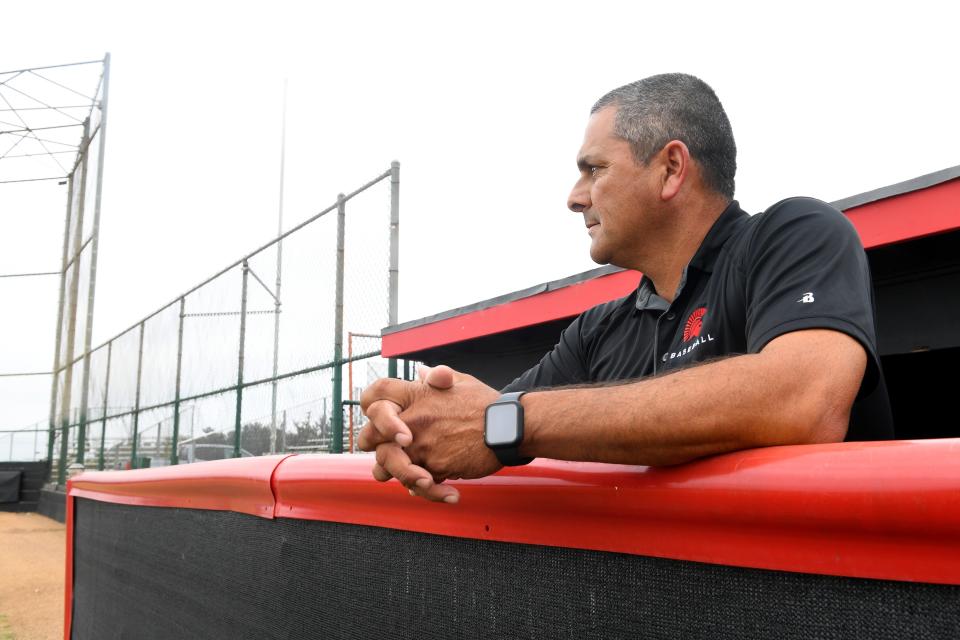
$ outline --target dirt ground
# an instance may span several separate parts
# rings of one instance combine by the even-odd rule
[[[63,638],[64,577],[65,557],[65,527],[56,521],[34,513],[0,513],[0,640],[52,640]]]

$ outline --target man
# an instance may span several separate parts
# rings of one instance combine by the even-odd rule
[[[421,371],[421,382],[381,379],[365,390],[360,403],[370,420],[360,434],[360,449],[377,452],[373,476],[382,481],[397,478],[414,495],[454,504],[460,494],[443,479],[481,477],[534,457],[650,465],[672,465],[715,454],[753,447],[892,437],[892,427],[877,354],[869,269],[859,237],[845,217],[825,203],[807,198],[790,198],[751,218],[733,200],[736,150],[729,121],[713,90],[699,79],[682,73],[654,76],[611,91],[594,105],[577,161],[580,175],[569,197],[568,208],[582,215],[591,239],[591,259],[644,273],[637,292],[586,311],[566,329],[554,350],[500,393],[469,376],[444,367]]]

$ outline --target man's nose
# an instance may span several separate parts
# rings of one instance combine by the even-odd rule
[[[568,209],[577,213],[581,213],[590,206],[589,189],[586,188],[583,180],[578,180],[569,194],[567,204]]]

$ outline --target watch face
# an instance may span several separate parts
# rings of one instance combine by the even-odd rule
[[[488,446],[493,447],[516,444],[518,437],[519,414],[520,408],[518,404],[512,403],[495,404],[488,407],[486,417],[485,439]]]

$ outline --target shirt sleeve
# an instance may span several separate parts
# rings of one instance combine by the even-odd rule
[[[542,358],[539,363],[522,374],[500,391],[504,393],[575,384],[587,381],[587,377],[581,334],[583,313],[562,332],[558,344]]]
[[[796,330],[818,328],[841,331],[857,340],[868,353],[868,364],[860,392],[861,397],[873,390],[879,377],[879,371],[871,278],[866,254],[855,229],[843,214],[826,203],[811,198],[793,198],[777,204],[762,215],[744,258],[747,310],[746,337],[749,352],[756,353],[776,337]]]

